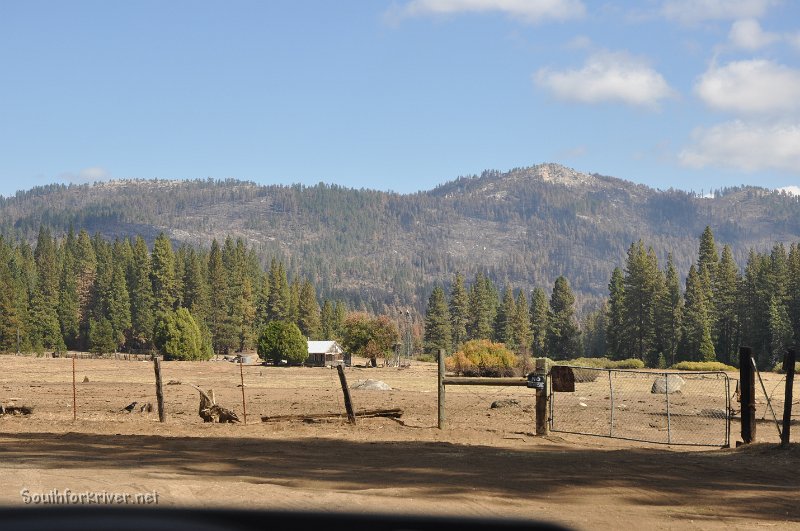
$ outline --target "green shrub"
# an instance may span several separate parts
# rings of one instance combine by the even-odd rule
[[[697,362],[683,361],[671,366],[669,369],[689,371],[728,371],[726,372],[738,371],[738,369],[720,362],[715,361]]]
[[[277,365],[284,359],[290,364],[301,364],[308,358],[308,344],[300,329],[293,323],[278,321],[271,321],[262,331],[258,340],[257,349],[259,356],[265,360],[270,360]]]
[[[179,308],[176,312],[169,311],[161,313],[158,318],[155,329],[155,344],[167,360],[205,360],[211,358],[211,352],[203,348],[203,338],[199,327],[187,308]]]
[[[784,374],[785,372],[783,369],[783,362],[780,362],[776,363],[772,370],[772,372],[774,372],[780,374]],[[795,365],[795,372],[796,374],[800,374],[800,362],[796,362]]]
[[[514,354],[501,343],[496,343],[486,340],[475,340],[464,343],[462,350],[445,359],[446,368],[451,371],[464,376],[513,376],[514,368],[516,361]]]
[[[436,356],[435,356],[431,354],[421,354],[417,356],[416,357],[417,362],[418,361],[430,363],[435,363],[438,361]]]

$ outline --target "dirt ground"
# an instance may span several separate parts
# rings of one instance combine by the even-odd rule
[[[325,368],[243,367],[248,425],[205,425],[197,415],[198,393],[186,383],[214,389],[218,402],[244,416],[239,366],[229,362],[163,362],[167,423],[159,423],[157,412],[129,413],[122,409],[132,403],[155,403],[153,363],[121,360],[76,360],[77,420],[73,420],[72,359],[1,356],[0,397],[4,405],[33,406],[31,416],[0,416],[0,503],[10,506],[25,505],[26,497],[54,492],[158,493],[159,506],[221,506],[299,510],[512,517],[552,521],[578,529],[616,529],[625,524],[637,529],[713,529],[800,528],[800,445],[782,451],[770,443],[776,439],[775,426],[763,421],[758,428],[762,443],[736,449],[690,448],[566,434],[538,438],[533,435],[533,392],[525,388],[447,387],[447,427],[436,429],[436,366],[417,362],[409,368],[346,369],[350,385],[370,378],[390,384],[392,391],[351,391],[356,410],[397,407],[405,411],[401,419],[360,419],[354,427],[342,420],[261,422],[262,416],[343,412],[342,394],[336,371]],[[505,408],[491,409],[489,403],[505,398],[518,401]],[[780,382],[780,375],[765,375],[768,391]],[[734,441],[740,426],[732,424]]]

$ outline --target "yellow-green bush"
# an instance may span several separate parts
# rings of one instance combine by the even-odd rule
[[[446,370],[465,376],[510,376],[514,374],[514,367],[516,363],[515,355],[501,343],[496,343],[486,340],[475,340],[464,343],[461,350],[445,359]]]
[[[698,362],[683,361],[671,366],[669,369],[691,371],[728,371],[726,372],[738,371],[738,369],[732,366],[719,362],[714,361]]]

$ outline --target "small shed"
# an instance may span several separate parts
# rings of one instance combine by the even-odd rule
[[[308,341],[308,357],[306,361],[306,365],[317,366],[328,366],[340,364],[350,365],[350,361],[349,356],[346,356],[341,346],[335,341]]]

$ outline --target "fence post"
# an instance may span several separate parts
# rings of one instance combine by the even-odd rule
[[[244,421],[244,425],[247,425],[247,414],[246,410],[245,389],[243,377],[243,357],[240,357],[240,364],[239,362],[240,370],[240,375],[242,394],[243,417]]]
[[[439,430],[444,429],[445,421],[445,388],[444,384],[445,368],[445,349],[438,349],[438,420],[437,425]]]
[[[788,447],[790,442],[790,429],[792,413],[793,387],[795,372],[795,366],[797,355],[796,348],[792,347],[787,350],[784,360],[784,368],[786,375],[785,397],[783,419],[783,425],[781,443],[782,447]]]
[[[73,401],[73,421],[77,420],[77,416],[76,393],[76,356],[77,355],[73,354],[72,359],[72,379]]]
[[[159,419],[162,423],[166,422],[166,415],[164,405],[160,359],[160,357],[153,355],[156,389],[156,395]]]
[[[536,389],[536,436],[545,436],[549,435],[549,428],[547,416],[549,408],[549,398],[546,362],[545,358],[536,358],[535,374],[544,376],[544,389]]]
[[[754,441],[756,436],[756,416],[755,393],[755,372],[753,368],[753,357],[752,348],[744,346],[740,348],[740,391],[741,413],[741,435],[744,444],[748,444]]]
[[[352,403],[348,385],[347,384],[342,364],[338,364],[337,369],[344,397],[345,406],[348,418],[348,421],[352,424],[356,424],[356,419]]]

